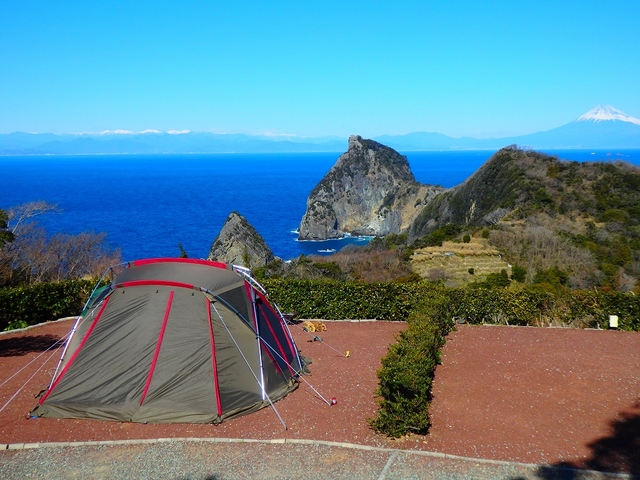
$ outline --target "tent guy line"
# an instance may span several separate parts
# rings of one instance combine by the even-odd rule
[[[53,357],[55,350],[45,360],[22,385],[17,390],[7,401],[0,409],[0,413],[4,410],[27,385]],[[18,374],[28,366],[43,355],[62,340],[59,340],[51,346],[37,357],[26,365],[21,369],[3,382],[0,386],[1,387]]]
[[[274,403],[266,392],[264,386],[264,380],[260,381],[251,366],[244,354],[235,340],[224,320],[213,303],[211,306],[218,316],[221,322],[224,326],[239,352],[248,368],[254,378],[259,384],[261,388],[263,397],[266,397],[271,407],[285,430],[287,430],[287,426],[279,413],[275,407]],[[258,334],[258,338],[260,342],[260,338]],[[262,371],[262,364],[261,369]]]

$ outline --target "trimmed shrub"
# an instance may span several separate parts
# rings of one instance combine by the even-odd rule
[[[375,319],[398,321],[404,321],[427,299],[439,298],[443,303],[443,313],[451,319],[473,324],[491,323],[500,324],[538,326],[553,324],[579,327],[608,328],[609,315],[619,315],[619,329],[640,331],[640,297],[628,293],[567,291],[563,293],[553,293],[537,289],[486,288],[481,285],[476,288],[448,288],[428,282],[392,283],[366,283],[308,280],[269,279],[263,282],[271,299],[275,301],[282,311],[294,312],[301,318],[352,319]]]
[[[299,280],[269,279],[262,282],[270,297],[282,311],[294,312],[301,318],[350,319],[376,319],[396,321],[406,320],[420,300],[434,291],[441,289],[439,286],[424,282],[373,283],[341,282],[326,280]]]
[[[514,290],[503,288],[496,289],[478,288],[448,288],[428,282],[367,283],[312,280],[267,279],[263,281],[271,299],[276,302],[282,311],[294,312],[301,318],[352,319],[372,319],[404,321],[427,299],[439,298],[443,303],[443,312],[451,319],[473,324],[492,323],[539,326],[553,324],[579,327],[608,328],[609,315],[618,315],[620,329],[640,331],[640,297],[629,293],[582,291],[569,291],[554,293],[531,289]],[[0,289],[0,330],[19,328],[79,313],[95,284],[93,280],[75,280],[66,282],[37,284],[32,286]]]
[[[432,396],[431,391],[436,366],[440,363],[440,350],[444,344],[446,336],[453,327],[453,321],[444,319],[449,317],[446,313],[446,298],[437,294],[418,307],[409,318],[407,330],[400,333],[396,344],[391,345],[387,354],[382,361],[382,367],[378,372],[379,386],[376,393],[380,398],[378,412],[374,418],[369,419],[369,424],[378,432],[396,438],[409,433],[426,434],[430,425],[428,410]]]
[[[640,298],[629,293],[607,292],[577,291],[557,298],[555,307],[552,312],[560,322],[567,325],[582,328],[598,328],[605,329],[609,327],[609,315],[617,315],[619,319],[618,328],[621,330],[640,331]]]
[[[525,290],[516,291],[504,289],[495,289],[477,288],[473,289],[455,288],[446,291],[448,306],[448,310],[453,318],[465,323],[476,324],[488,323],[518,325],[540,325],[541,317],[548,317],[553,309],[554,297],[550,294]]]

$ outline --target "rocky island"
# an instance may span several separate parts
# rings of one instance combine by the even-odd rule
[[[264,239],[246,219],[246,218],[237,212],[231,212],[217,237],[213,243],[208,256],[208,260],[212,260],[234,265],[239,265],[249,268],[253,268],[265,265],[276,259],[273,253],[264,240]]]
[[[421,184],[415,180],[406,157],[392,149],[374,141],[365,139],[359,136],[350,136],[348,146],[348,151],[339,157],[336,163],[308,196],[306,210],[299,227],[299,240],[321,240],[342,238],[349,235],[358,236],[382,236],[392,233],[398,233],[408,228],[427,203],[435,196],[444,189],[440,187]]]

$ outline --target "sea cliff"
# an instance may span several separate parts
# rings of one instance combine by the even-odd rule
[[[364,139],[359,136],[350,136],[347,152],[340,156],[336,163],[312,191],[307,200],[306,210],[299,227],[299,240],[320,240],[340,238],[349,235],[381,236],[405,230],[428,202],[444,188],[421,184],[415,180],[406,157],[390,148],[371,140]]]

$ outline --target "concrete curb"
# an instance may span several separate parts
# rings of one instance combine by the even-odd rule
[[[312,445],[343,448],[357,450],[383,452],[389,453],[395,459],[400,454],[412,455],[461,461],[492,465],[513,466],[532,469],[543,467],[562,472],[593,475],[602,475],[612,478],[632,479],[637,477],[624,473],[604,472],[553,466],[542,464],[525,463],[468,457],[437,452],[397,449],[354,444],[350,443],[313,440],[307,439],[290,439],[284,438],[267,440],[257,439],[225,438],[217,437],[209,438],[178,437],[174,438],[119,440],[77,442],[54,442],[32,443],[0,444],[0,450],[24,450],[42,448],[52,448],[110,446],[135,445],[159,443],[177,443],[181,442],[194,443],[227,443],[248,444],[252,443],[273,444]]]

